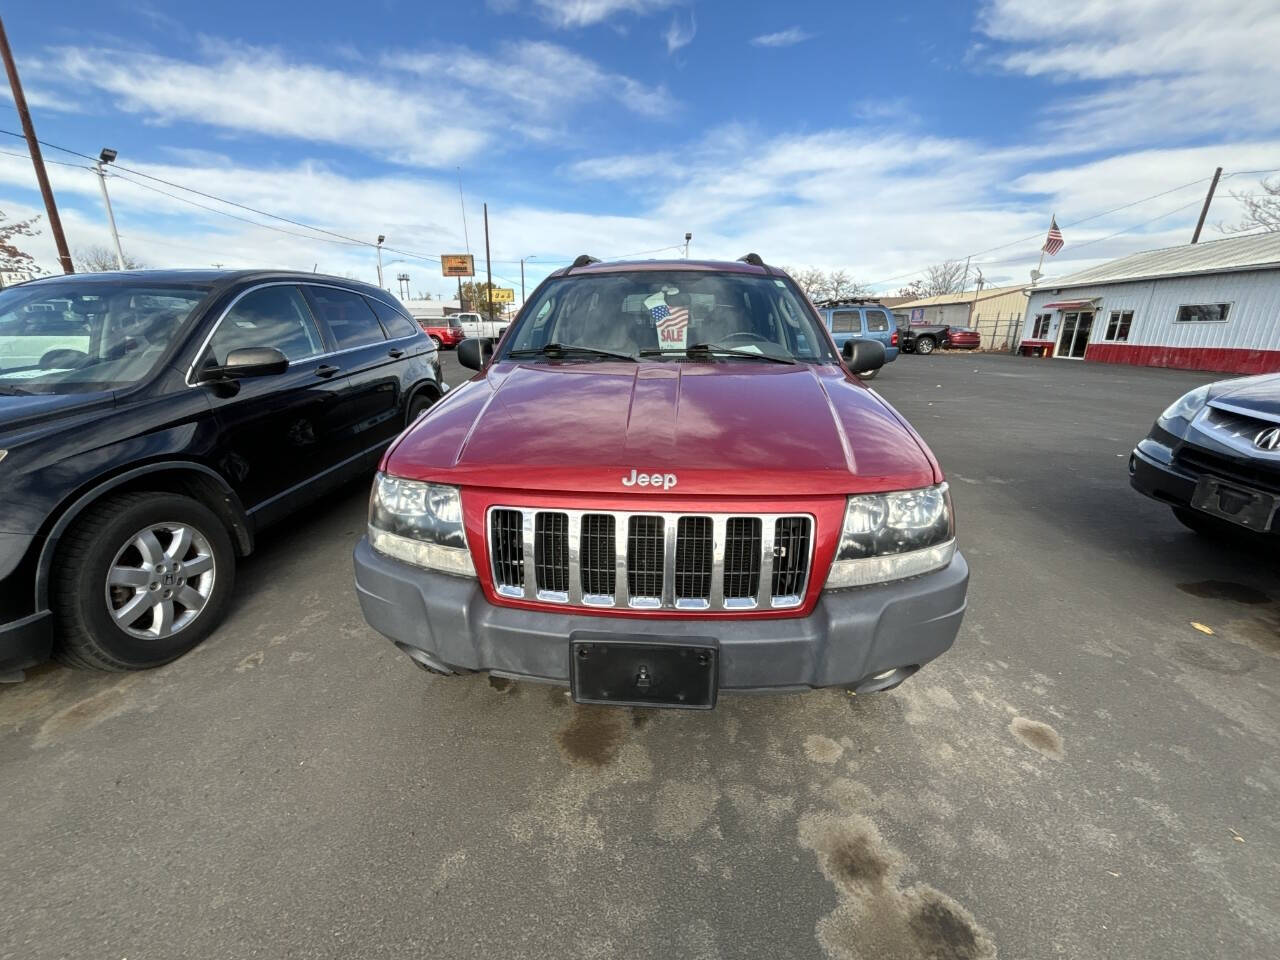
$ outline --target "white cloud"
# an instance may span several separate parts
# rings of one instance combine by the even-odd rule
[[[545,20],[559,28],[583,27],[603,22],[619,14],[626,13],[643,15],[675,5],[682,0],[533,0]]]
[[[679,14],[675,14],[663,36],[665,40],[668,54],[673,53],[691,43],[696,34],[697,28],[696,19],[692,11],[690,11],[688,21],[683,21]]]
[[[791,27],[783,30],[754,37],[750,42],[755,46],[768,47],[785,47],[798,44],[812,38],[812,34],[798,27]]]
[[[548,42],[526,40],[502,44],[492,59],[462,47],[434,53],[404,52],[390,55],[383,60],[387,66],[437,79],[447,74],[450,82],[497,97],[499,104],[517,104],[521,112],[541,118],[562,114],[566,107],[598,98],[609,98],[632,112],[645,116],[663,116],[671,114],[678,106],[666,88],[650,86],[625,75],[607,71],[595,62],[565,47]]]
[[[1139,0],[1125,3],[1091,0],[1051,7],[1035,0],[990,0],[979,17],[978,30],[997,43],[977,56],[1016,74],[1097,84],[1092,90],[1051,103],[1047,109],[1048,127],[1064,136],[1087,137],[1098,146],[1176,139],[1182,141],[1207,134],[1274,129],[1280,125],[1280,99],[1273,94],[1280,84],[1280,6],[1272,0],[1219,0],[1210,4],[1171,0]]]

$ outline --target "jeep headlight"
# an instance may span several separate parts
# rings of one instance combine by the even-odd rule
[[[840,544],[826,582],[826,588],[858,586],[895,580],[920,575],[944,567],[950,563],[955,551],[954,524],[948,485],[944,483],[920,489],[882,494],[858,495],[848,497]]]
[[[457,575],[475,577],[475,570],[466,541],[459,490],[455,487],[408,480],[379,473],[375,479],[370,500],[368,528],[370,544],[377,552],[404,562]]]
[[[1159,424],[1177,420],[1185,421],[1189,423],[1206,404],[1209,396],[1211,385],[1205,385],[1187,392],[1162,412],[1158,419]]]

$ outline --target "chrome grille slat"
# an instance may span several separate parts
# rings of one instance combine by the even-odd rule
[[[536,507],[492,506],[488,511],[486,527],[494,587],[500,596],[582,608],[676,609],[682,612],[778,610],[801,606],[811,575],[814,544],[814,517],[807,514],[720,514],[598,511]]]

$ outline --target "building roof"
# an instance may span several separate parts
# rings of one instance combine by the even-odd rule
[[[1220,273],[1273,268],[1280,268],[1280,233],[1264,233],[1255,235],[1234,237],[1143,252],[1114,260],[1060,279],[1045,279],[1038,290],[1047,290],[1190,275]]]
[[[895,309],[904,309],[917,307],[936,306],[981,302],[1013,293],[1026,289],[1024,284],[1004,287],[985,287],[979,292],[975,290],[944,294],[899,303],[895,305]]]

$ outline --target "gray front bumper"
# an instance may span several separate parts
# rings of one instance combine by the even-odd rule
[[[409,652],[422,651],[436,665],[563,683],[569,682],[569,634],[580,631],[641,637],[715,637],[719,641],[721,690],[797,689],[858,684],[863,679],[897,668],[916,668],[940,655],[954,643],[965,610],[968,567],[959,551],[948,567],[928,575],[894,583],[824,592],[812,615],[787,619],[678,619],[598,616],[500,607],[489,603],[476,580],[425,570],[376,554],[363,537],[354,552],[357,593],[367,623]]]

